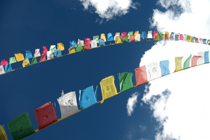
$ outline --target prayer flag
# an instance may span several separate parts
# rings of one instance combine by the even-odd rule
[[[13,70],[11,64],[7,64],[6,66],[5,64],[5,72],[9,72]]]
[[[161,73],[159,65],[157,62],[152,62],[154,63],[151,63],[147,65],[148,75],[148,81],[161,77]]]
[[[90,45],[89,42],[85,42],[84,45],[84,50],[86,50],[90,49]],[[92,45],[92,42],[91,43]]]
[[[192,36],[191,41],[192,42],[194,43],[195,41],[195,37]]]
[[[96,40],[98,44],[99,42],[99,36],[97,35],[98,36],[93,36],[93,40]]]
[[[191,42],[192,37],[189,35],[187,37],[187,42]]]
[[[175,72],[182,70],[182,58],[184,57],[175,57]]]
[[[10,57],[10,59],[9,63],[11,64],[16,63],[16,58],[14,57]]]
[[[187,34],[184,34],[184,41],[187,41],[187,37],[188,37],[188,35]],[[189,36],[190,37],[190,36]],[[190,39],[190,38],[189,38]]]
[[[200,56],[198,60],[197,61],[197,65],[200,65],[204,63],[204,53],[202,52],[198,52],[198,56]]]
[[[46,60],[46,54],[42,55],[39,62],[47,61]]]
[[[169,60],[162,60],[164,61],[160,61],[161,75],[164,76],[170,74],[169,65]]]
[[[159,40],[159,34],[157,33],[155,34],[153,35],[155,35],[154,38],[155,41]]]
[[[173,41],[175,40],[175,36],[174,32],[171,32],[170,36],[170,40]]]
[[[103,41],[106,42],[106,36],[103,32],[101,35],[101,39],[105,40]]]
[[[29,58],[27,59],[33,58],[31,51],[27,50],[26,52],[25,59],[26,59]]]
[[[195,38],[195,43],[199,43],[198,40],[198,38]]]
[[[57,100],[59,104],[61,112],[61,114],[62,118],[67,116],[77,111],[78,111],[78,107],[77,102],[76,95],[75,91],[69,92],[65,94],[64,93],[62,90],[61,98],[60,96]]]
[[[85,42],[89,42],[87,43],[91,44],[91,42],[90,38],[85,38]]]
[[[152,35],[152,31],[148,31],[147,38],[151,39],[152,37],[153,39]]]
[[[77,44],[83,43],[82,44],[83,47],[84,45],[84,41],[79,39],[78,40]]]
[[[0,140],[8,140],[8,138],[4,129],[0,124]]]
[[[80,44],[77,44],[76,51],[77,52],[83,51],[83,47],[81,42]],[[84,42],[88,44],[90,43],[88,42]]]
[[[127,35],[127,32],[122,32],[121,35],[121,40],[123,40],[123,36]]]
[[[4,74],[5,73],[4,68],[1,64],[0,66],[0,74]]]
[[[52,51],[54,53],[55,48],[56,50],[56,45],[51,45],[50,47],[50,51]]]
[[[107,36],[107,41],[114,41],[114,39],[112,33],[108,33]]]
[[[136,82],[136,86],[138,86],[147,82],[147,77],[146,66],[145,65],[140,67],[139,67],[135,69],[135,74]]]
[[[178,33],[176,33],[175,36],[175,41],[179,41],[179,40],[180,36],[179,38],[180,34]]]
[[[133,78],[133,73],[123,72],[125,73],[119,73],[119,77],[120,87],[120,91],[122,92],[129,89],[133,87],[132,76]]]
[[[17,53],[19,54],[15,54],[15,55],[17,62],[19,62],[24,60],[24,55],[21,53]]]
[[[204,54],[204,63],[209,63],[209,51],[205,51]]]
[[[35,56],[34,56],[32,60],[31,64],[36,64],[37,62],[37,60]]]
[[[197,66],[197,60],[198,60],[200,56],[193,56],[191,60],[191,67]]]
[[[34,111],[36,118],[38,124],[39,130],[44,128],[48,126],[57,121],[57,117],[54,109],[50,102],[47,103],[42,106],[38,108],[34,109]]]
[[[30,64],[29,59],[28,58],[24,60],[22,64],[23,67],[29,66]]]
[[[184,40],[184,38],[183,34],[180,34],[180,39],[178,40]]]
[[[47,52],[48,50],[46,46],[43,46],[43,50],[44,48],[42,55],[47,55]]]
[[[69,41],[70,45],[71,48],[73,45],[74,48],[78,47],[76,45],[76,41],[74,39],[73,41]]]
[[[133,31],[129,31],[131,32],[128,32],[128,39],[130,39],[130,36],[133,35]]]
[[[65,50],[64,45],[63,43],[57,43],[57,49],[60,49],[61,51]]]
[[[101,88],[102,98],[103,98],[101,102],[102,103],[103,103],[105,99],[109,98],[117,94],[117,90],[114,82],[114,77],[113,75],[108,77],[107,77],[101,80],[100,84]]]
[[[135,41],[141,41],[141,35],[140,34],[136,34],[135,37]]]
[[[118,35],[119,37],[120,35],[120,33],[118,32],[116,32],[114,38],[115,42]]]
[[[144,42],[147,38],[147,36],[146,32],[142,31],[142,36],[141,38]]]
[[[207,43],[207,39],[204,39],[202,40],[204,45],[205,44]]]
[[[47,60],[55,58],[54,57],[54,55],[52,51],[51,50],[47,52]]]
[[[210,38],[207,42],[207,45],[210,45]]]
[[[192,55],[192,53],[186,60],[184,63],[184,65],[183,69],[191,68],[190,67],[190,63]]]
[[[91,43],[91,48],[96,48],[97,46],[97,41],[96,40],[92,40]]]
[[[62,54],[61,50],[59,49],[55,49],[54,52],[54,56],[57,57],[61,56]]]
[[[26,113],[23,113],[16,118],[10,122],[8,123],[8,127],[11,134],[14,140],[18,140],[23,138],[35,132],[34,131],[34,130],[30,119],[28,113],[24,112]]]
[[[77,53],[76,52],[74,46],[69,48],[68,47],[69,54]]]
[[[154,31],[153,34],[153,38],[155,38],[155,35],[158,34],[158,31]]]
[[[79,90],[79,100],[80,108],[83,109],[84,109],[91,106],[92,105],[97,103],[96,95],[96,91],[94,92],[93,86],[91,86],[87,87],[87,88],[83,90]]]
[[[125,35],[123,37],[123,43],[127,43],[128,41],[128,37],[129,36]]]
[[[41,56],[40,51],[40,49],[35,49],[35,51],[34,56],[37,57]]]
[[[1,63],[2,66],[4,66],[8,64],[8,61],[6,60],[2,60]]]
[[[160,32],[159,35],[159,40],[164,40],[164,36],[163,32]]]
[[[105,46],[105,43],[103,39],[99,39],[99,46]]]
[[[134,34],[134,36],[135,38],[138,33],[139,35],[139,31],[136,31]]]
[[[129,39],[129,42],[135,42],[135,40],[134,35],[131,35]]]
[[[165,40],[169,40],[169,32],[167,31],[165,31]]]
[[[200,44],[203,44],[202,38],[199,38],[198,41]]]
[[[119,44],[122,43],[121,38],[121,36],[117,36],[115,42],[115,44]]]

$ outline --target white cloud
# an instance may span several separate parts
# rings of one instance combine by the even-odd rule
[[[127,110],[128,116],[132,116],[130,115],[134,112],[134,108],[136,105],[135,104],[137,103],[137,99],[139,94],[135,93],[134,94],[133,92],[132,97],[129,98],[127,104]]]
[[[116,16],[119,16],[124,15],[129,12],[130,7],[131,8],[136,9],[136,4],[139,4],[137,3],[133,3],[132,0],[79,0],[81,1],[84,8],[86,10],[91,9],[89,8],[94,7],[95,13],[96,13],[103,19],[107,19],[107,20],[111,19]]]
[[[201,51],[203,52],[209,50],[209,46],[195,43],[190,43],[179,41],[166,42],[162,41],[157,43],[141,57],[140,66],[148,64],[154,61],[158,62],[162,60],[169,60],[169,69],[172,74],[150,82],[149,90],[144,90],[147,92],[142,99],[143,102],[150,105],[151,110],[153,110],[153,115],[160,124],[157,128],[159,131],[156,135],[156,140],[169,139],[189,139],[193,140],[202,139],[210,139],[210,135],[208,131],[210,128],[210,112],[209,108],[210,104],[208,100],[210,96],[209,91],[210,93],[208,79],[210,79],[210,64],[206,64],[184,70],[179,72],[173,73],[175,69],[175,57],[180,56],[184,56],[181,63],[183,64],[190,54],[197,55]],[[156,27],[160,31],[173,31],[192,35],[192,36],[204,38],[210,38],[210,1],[206,0],[199,1],[197,0],[159,0],[158,3],[159,4],[166,9],[166,12],[162,12],[157,9],[154,10],[152,21],[150,19],[151,27]],[[177,15],[177,9],[182,9],[179,11]]]

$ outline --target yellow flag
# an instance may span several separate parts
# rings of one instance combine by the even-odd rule
[[[187,42],[191,42],[192,37],[189,35],[187,35]]]
[[[103,98],[101,102],[102,104],[104,101],[104,100],[110,97],[112,97],[112,96],[117,94],[117,90],[114,82],[114,77],[113,75],[108,77],[107,77],[103,79],[102,79],[100,83],[102,96]]]
[[[165,31],[165,40],[169,40],[169,32],[167,31]]]
[[[175,72],[182,70],[182,58],[184,57],[175,57]]]
[[[115,44],[119,44],[122,43],[121,38],[121,36],[117,36],[115,42]]]
[[[74,46],[72,48],[71,46],[68,50],[70,55],[71,54],[76,53]]]
[[[64,45],[63,43],[57,43],[57,49],[60,49],[61,51],[65,50]]]
[[[134,34],[134,39],[136,35],[139,34],[139,31],[136,31]]]
[[[106,42],[106,38],[105,34],[101,34],[101,39],[105,40],[103,41]]]
[[[8,138],[4,129],[0,124],[0,140],[8,140]]]
[[[28,58],[24,60],[22,64],[23,67],[29,66],[30,64],[29,59]]]
[[[17,53],[19,54],[15,54],[16,60],[18,62],[25,60],[24,59],[24,55],[21,53]]]

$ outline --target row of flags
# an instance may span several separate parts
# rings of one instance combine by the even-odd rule
[[[147,65],[144,65],[135,69],[135,77],[136,83],[135,87],[132,80],[133,76],[133,72],[127,72],[119,73],[118,77],[119,81],[120,92],[117,92],[115,81],[115,77],[112,75],[101,80],[100,83],[101,92],[102,96],[102,100],[100,101],[97,100],[97,86],[94,91],[93,85],[79,91],[79,99],[77,100],[75,91],[69,92],[65,94],[62,90],[61,96],[57,100],[60,107],[61,117],[62,118],[58,119],[54,108],[50,102],[47,103],[38,108],[34,109],[34,111],[38,125],[38,130],[34,130],[30,119],[28,113],[24,112],[12,121],[8,123],[8,127],[11,134],[14,140],[21,139],[30,135],[46,127],[67,117],[71,116],[71,115],[98,103],[103,103],[105,100],[123,92],[130,89],[143,84],[147,82],[170,74],[169,64],[169,60],[163,60],[159,62],[154,62]],[[192,67],[205,63],[209,63],[209,50],[204,52],[199,52],[198,55],[191,55],[186,59],[182,66],[182,61],[183,57],[175,57],[175,72]],[[0,126],[0,140],[7,140],[7,136],[2,126]]]
[[[166,31],[164,32],[153,31],[148,31],[148,33],[142,31],[141,35],[138,30],[134,33],[135,32],[132,31],[128,32],[116,32],[114,37],[112,33],[108,33],[107,36],[103,33],[101,35],[99,39],[99,35],[95,36],[94,35],[92,40],[89,38],[85,38],[85,41],[83,40],[78,39],[78,41],[72,40],[74,41],[69,41],[70,45],[68,49],[69,54],[71,54],[82,51],[91,49],[102,46],[124,43],[131,42],[136,42],[150,40],[158,41],[159,40],[166,40],[177,41],[182,40],[182,41],[198,43],[210,45],[210,38],[209,40],[201,38],[198,38],[190,35],[171,32]],[[51,45],[49,51],[46,46],[43,46],[43,51],[41,55],[40,50],[41,49],[35,49],[35,51],[33,55],[32,52],[28,50],[26,51],[25,56],[21,53],[13,54],[15,55],[14,57],[10,57],[9,62],[6,60],[2,60],[0,66],[0,75],[8,72],[13,71],[11,64],[15,64],[14,63],[23,61],[22,63],[22,67],[24,67],[41,62],[52,59],[58,57],[63,57],[62,53],[65,49],[64,44],[62,43],[57,43],[57,47],[56,49],[56,45]],[[112,44],[108,44],[108,42],[115,42]],[[39,61],[38,62],[37,57],[41,57]]]

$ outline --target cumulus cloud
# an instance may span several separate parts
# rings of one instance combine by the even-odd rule
[[[132,116],[130,115],[134,112],[134,108],[136,105],[135,104],[137,103],[137,99],[139,94],[135,93],[134,94],[133,92],[132,97],[129,98],[127,104],[127,110],[128,116]]]
[[[132,0],[80,0],[82,4],[83,5],[85,10],[88,10],[93,7],[96,13],[103,19],[107,19],[107,20],[111,19],[116,16],[119,16],[124,15],[128,13],[130,8],[136,9],[136,5],[140,5],[137,3],[132,2]]]

